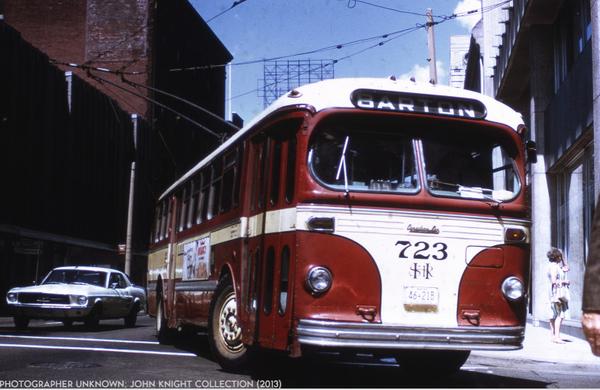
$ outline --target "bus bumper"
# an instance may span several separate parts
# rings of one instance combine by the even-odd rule
[[[509,327],[481,327],[471,326],[447,327],[415,327],[366,323],[357,323],[303,319],[298,322],[296,330],[297,339],[301,346],[320,347],[324,349],[334,348],[369,349],[432,349],[455,350],[512,350],[521,349],[525,331],[525,326]]]

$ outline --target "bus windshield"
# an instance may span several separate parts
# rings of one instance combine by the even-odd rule
[[[454,134],[454,137],[442,137],[436,136],[426,137],[422,139],[426,176],[427,188],[433,195],[477,199],[485,199],[500,202],[509,200],[515,197],[520,189],[519,177],[515,170],[514,160],[509,152],[503,145],[499,144],[498,139],[484,134],[468,135]]]
[[[315,177],[326,186],[338,190],[376,192],[416,192],[418,185],[414,150],[411,138],[398,132],[394,133],[390,132],[329,127],[320,129],[314,136],[309,155],[309,164]]]

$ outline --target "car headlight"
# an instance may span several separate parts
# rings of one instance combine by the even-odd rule
[[[514,277],[509,277],[503,281],[501,288],[503,293],[506,298],[512,301],[518,300],[522,298],[524,294],[524,286],[522,282],[517,278],[513,276]]]
[[[16,303],[18,300],[18,294],[13,292],[8,292],[6,298],[8,303]]]
[[[83,306],[87,305],[88,299],[88,297],[86,296],[78,296],[77,299],[78,306],[79,305]]]
[[[307,273],[306,282],[307,287],[310,292],[316,294],[322,294],[329,290],[332,284],[332,275],[330,271],[325,267],[320,266],[316,266],[311,268]]]

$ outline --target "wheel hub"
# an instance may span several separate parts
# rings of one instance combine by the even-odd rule
[[[228,349],[235,350],[241,349],[243,345],[241,342],[241,330],[237,320],[237,309],[235,295],[233,292],[232,294],[228,295],[220,311],[219,322],[220,320],[220,328],[221,335]]]

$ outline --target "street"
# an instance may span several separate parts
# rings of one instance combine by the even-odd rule
[[[360,356],[296,360],[269,357],[246,372],[234,374],[225,372],[212,360],[205,336],[190,334],[176,336],[173,345],[160,345],[155,339],[153,319],[140,315],[136,328],[123,328],[122,320],[102,321],[98,329],[93,332],[78,324],[67,330],[61,323],[46,321],[32,321],[28,330],[19,332],[7,321],[0,323],[0,388],[23,387],[115,387],[156,388],[223,387],[467,387],[510,387],[515,388],[572,387],[600,387],[600,372],[597,365],[544,362],[522,359],[493,357],[473,354],[459,373],[447,378],[439,378],[433,373],[407,375],[390,359],[376,359],[371,356]]]

